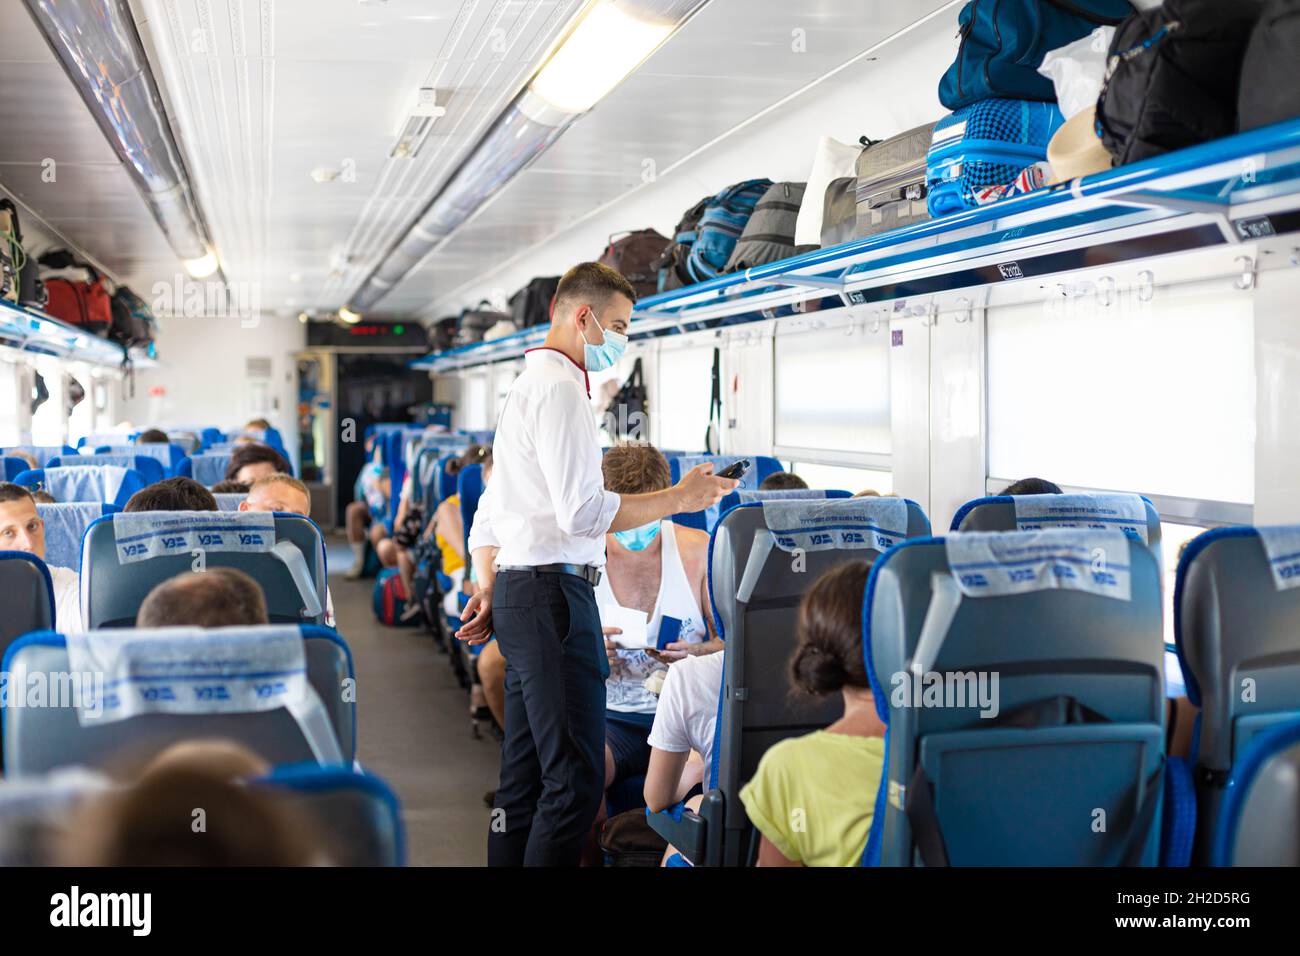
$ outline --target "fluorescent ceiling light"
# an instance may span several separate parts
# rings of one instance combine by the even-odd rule
[[[362,315],[346,307],[339,309],[338,315],[339,319],[348,324],[355,324],[361,321]]]
[[[678,24],[672,20],[653,21],[639,18],[609,0],[604,0],[589,12],[532,81],[531,89],[553,106],[566,112],[579,113],[587,111],[623,80],[672,33]]]
[[[215,254],[210,249],[206,254],[197,258],[183,260],[183,265],[187,273],[194,279],[203,279],[212,275],[217,269],[219,264]]]
[[[427,87],[420,89],[410,115],[404,119],[398,134],[398,139],[390,153],[391,158],[414,158],[423,146],[432,131],[435,121],[446,113],[446,109],[436,104],[436,90]]]

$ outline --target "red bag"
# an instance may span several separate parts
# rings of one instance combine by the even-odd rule
[[[67,324],[101,336],[107,336],[112,321],[111,300],[103,279],[92,271],[90,281],[80,282],[65,278],[51,277],[45,281],[48,298],[45,312]]]

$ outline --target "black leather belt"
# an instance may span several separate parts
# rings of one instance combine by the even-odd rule
[[[599,584],[601,577],[601,570],[593,566],[562,563],[530,566],[498,566],[498,572],[547,573],[558,573],[574,575],[586,581],[594,587]]]

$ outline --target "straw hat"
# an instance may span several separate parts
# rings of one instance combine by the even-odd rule
[[[1047,158],[1053,170],[1053,176],[1046,185],[1054,185],[1113,168],[1111,155],[1095,132],[1095,106],[1090,106],[1079,112],[1064,123],[1053,136],[1048,145]]]

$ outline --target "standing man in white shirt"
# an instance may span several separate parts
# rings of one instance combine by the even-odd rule
[[[5,482],[0,484],[0,551],[17,551],[30,553],[44,561],[46,554],[44,522],[38,513],[33,496],[28,489],[19,485]],[[82,628],[79,579],[78,573],[70,568],[49,566],[55,607],[55,629],[65,634],[81,632]]]
[[[474,645],[487,641],[494,632],[507,662],[505,722],[501,769],[489,837],[488,865],[576,865],[602,800],[605,765],[605,682],[609,669],[594,591],[605,561],[605,533],[635,529],[672,514],[709,508],[739,483],[712,475],[712,464],[699,465],[671,489],[622,497],[603,488],[599,439],[587,374],[614,366],[625,348],[635,292],[626,279],[609,267],[590,262],[575,266],[562,278],[554,299],[550,331],[542,346],[525,353],[526,368],[509,391],[495,434],[493,479],[480,501],[468,540],[479,588],[463,611],[459,638]]]

